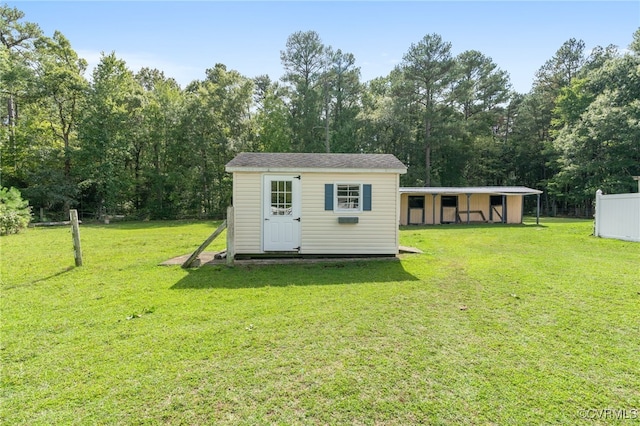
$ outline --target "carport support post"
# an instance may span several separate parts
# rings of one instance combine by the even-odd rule
[[[226,243],[227,247],[226,256],[226,262],[228,266],[232,266],[234,264],[235,250],[235,246],[234,244],[235,238],[234,207],[230,205],[227,210],[227,228]]]
[[[539,225],[540,207],[540,194],[537,194],[537,200],[536,217],[536,225]]]
[[[469,193],[466,194],[467,198],[467,224],[470,224],[470,200],[471,194]]]
[[[432,205],[432,209],[433,225],[436,225],[436,198],[438,194],[434,193],[433,195],[432,193],[433,200],[432,198],[433,203]]]

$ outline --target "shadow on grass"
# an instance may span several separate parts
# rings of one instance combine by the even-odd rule
[[[45,277],[39,278],[35,280],[29,282],[18,284],[13,285],[9,285],[5,287],[6,290],[17,288],[29,286],[50,280],[57,277],[65,274],[75,269],[75,266],[69,266],[60,271]]]
[[[540,219],[546,223],[561,224],[567,224],[576,223],[583,224],[589,222],[593,222],[595,218],[568,217],[564,217],[559,216],[555,217],[544,217]]]
[[[395,260],[383,261],[334,262],[305,264],[247,265],[240,265],[230,268],[223,266],[206,266],[193,270],[189,270],[189,274],[173,285],[170,289],[210,289],[214,288],[235,289],[257,288],[270,286],[275,287],[321,285],[330,285],[414,281],[419,279],[404,270],[401,262]]]
[[[75,269],[75,267],[73,266],[68,266],[62,270],[49,276],[35,280],[31,283],[33,284],[49,280],[50,279],[55,278],[62,275],[67,273]]]

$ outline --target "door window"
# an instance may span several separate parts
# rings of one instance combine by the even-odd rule
[[[292,215],[292,181],[288,180],[284,181],[275,181],[271,181],[271,205],[270,214],[273,216],[288,216]]]

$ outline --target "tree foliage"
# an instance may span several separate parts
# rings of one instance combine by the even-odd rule
[[[602,66],[587,73],[583,79],[576,79],[558,98],[555,110],[556,126],[560,127],[554,142],[560,154],[561,171],[551,180],[557,195],[574,204],[590,203],[594,194],[599,188],[606,192],[628,192],[634,189],[635,185],[631,177],[640,173],[640,56],[629,54],[606,61]]]
[[[6,188],[2,187],[0,190],[0,235],[5,235],[17,233],[28,226],[31,218],[31,210],[27,201],[22,199],[20,192],[15,188]]]
[[[442,149],[451,134],[447,132],[450,112],[445,101],[449,93],[450,85],[453,79],[454,60],[451,55],[451,43],[443,41],[438,34],[429,34],[419,42],[412,45],[404,56],[399,69],[403,75],[396,92],[399,101],[407,104],[411,107],[407,112],[411,115],[416,127],[415,142],[421,146],[424,153],[424,186],[431,186],[432,178],[438,174],[438,170],[434,171],[432,158],[433,150]]]
[[[206,71],[204,80],[195,80],[183,88],[160,70],[144,68],[133,72],[115,53],[103,54],[90,79],[86,77],[87,62],[74,51],[69,41],[58,31],[48,38],[17,9],[1,6],[0,11],[0,95],[2,99],[0,141],[3,185],[18,187],[33,206],[44,209],[48,217],[63,218],[72,206],[85,218],[119,214],[142,218],[222,217],[231,199],[231,178],[224,170],[225,164],[240,151],[393,153],[408,166],[408,173],[400,178],[403,185],[524,185],[544,190],[543,207],[547,213],[579,207],[586,214],[597,188],[610,192],[633,190],[632,175],[639,175],[640,57],[640,29],[634,33],[628,50],[621,54],[616,46],[596,47],[586,54],[584,41],[569,38],[538,71],[530,93],[512,92],[508,73],[482,52],[471,50],[453,56],[452,45],[437,34],[428,34],[407,48],[399,65],[388,74],[363,83],[356,56],[337,47],[325,45],[317,31],[296,31],[286,39],[280,55],[284,73],[277,80],[267,75],[249,78],[218,63]]]

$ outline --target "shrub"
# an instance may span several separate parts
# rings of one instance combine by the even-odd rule
[[[22,229],[26,228],[31,219],[31,207],[28,206],[28,201],[23,200],[20,193],[17,189],[13,187],[9,189],[5,188],[0,188],[0,235],[6,235],[19,232]]]

